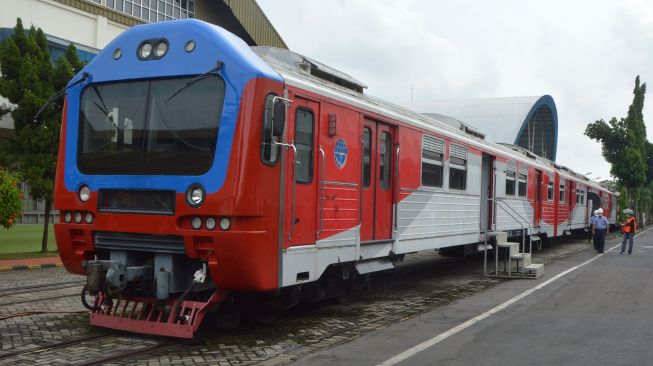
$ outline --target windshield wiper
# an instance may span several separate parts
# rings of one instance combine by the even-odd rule
[[[171,99],[196,82],[205,78],[212,76],[213,73],[219,71],[224,63],[218,59],[216,66],[203,74],[199,75],[183,84],[177,89],[166,99],[165,103],[168,103]]]
[[[82,77],[73,83],[69,85],[64,87],[56,93],[50,97],[48,99],[40,108],[35,115],[33,119],[33,123],[38,123],[38,119],[42,112],[52,103],[64,95],[67,91],[69,89],[85,81],[90,77],[90,74],[86,72],[83,72]]]

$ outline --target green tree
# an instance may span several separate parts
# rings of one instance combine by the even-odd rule
[[[646,138],[646,130],[643,118],[643,109],[646,90],[646,84],[640,84],[640,77],[636,76],[633,101],[629,108],[626,118],[618,120],[614,117],[607,123],[602,119],[589,124],[586,129],[585,134],[589,137],[602,143],[602,152],[604,157],[611,165],[610,173],[619,180],[620,185],[624,187],[628,203],[637,210],[638,199],[641,195],[640,191],[653,177],[653,165],[649,170],[649,163],[653,162],[653,150]]]
[[[21,197],[21,192],[17,186],[18,180],[16,177],[0,167],[0,226],[1,226],[7,229],[11,228],[15,223],[18,215],[20,214],[22,206]]]
[[[0,69],[2,73],[0,80],[0,93],[17,107],[11,112],[15,128],[15,137],[9,141],[9,153],[13,163],[10,168],[18,170],[23,178],[30,186],[30,196],[35,199],[43,199],[45,203],[45,219],[42,243],[42,251],[47,251],[47,235],[53,196],[53,185],[58,147],[58,142],[62,113],[62,100],[56,101],[42,112],[38,122],[34,123],[34,117],[42,105],[58,90],[62,89],[82,66],[74,46],[70,44],[64,57],[59,58],[53,65],[43,30],[32,27],[26,32],[19,17],[13,34],[0,44]]]

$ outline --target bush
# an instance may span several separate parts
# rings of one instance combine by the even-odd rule
[[[21,212],[22,206],[21,198],[22,194],[18,186],[18,179],[7,171],[0,169],[0,225],[7,229],[11,228],[15,223],[18,216]]]

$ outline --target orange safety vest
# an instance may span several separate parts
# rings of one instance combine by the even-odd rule
[[[634,233],[636,229],[636,225],[635,218],[633,217],[631,217],[626,220],[626,221],[623,228],[624,233],[629,233],[633,232]]]

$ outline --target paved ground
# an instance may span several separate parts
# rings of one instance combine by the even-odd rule
[[[517,281],[505,282],[486,291],[466,297],[414,318],[368,334],[351,342],[324,350],[297,360],[296,365],[331,365],[336,364],[359,365],[503,365],[650,365],[653,359],[651,344],[653,336],[653,230],[636,239],[636,249],[632,256],[617,253],[616,249],[600,256],[587,249],[547,264],[547,275],[539,281]],[[519,295],[524,297],[496,312],[487,313],[492,309]],[[556,276],[581,264],[581,266],[554,280]],[[612,248],[618,240],[613,240],[607,247]],[[529,290],[539,285],[544,287]]]
[[[478,313],[483,304],[502,301],[503,293],[494,290],[506,286],[518,292],[520,288],[536,284],[533,280],[504,281],[482,277],[482,258],[463,259],[443,258],[432,252],[409,256],[395,271],[375,276],[370,290],[355,293],[347,304],[326,302],[299,307],[285,314],[279,322],[267,327],[246,324],[234,331],[214,331],[209,317],[193,342],[170,341],[162,338],[128,334],[88,326],[88,315],[80,304],[79,293],[83,282],[81,277],[67,274],[62,268],[6,272],[0,274],[0,365],[27,364],[80,364],[98,359],[107,364],[139,364],[143,365],[174,364],[248,365],[253,364],[270,365],[285,364],[298,360],[297,364],[316,362],[314,357],[330,351],[351,347],[370,337],[399,326],[410,326],[397,336],[408,341],[416,337],[420,317],[430,314],[440,319],[444,325]],[[566,261],[565,257],[576,254],[590,256],[589,244],[580,242],[562,242],[535,254],[535,262],[547,262],[547,266]],[[441,310],[467,299],[483,298],[487,294],[487,299],[458,310],[451,316]],[[365,364],[398,347],[389,347],[383,352],[373,353],[354,351]],[[14,317],[7,316],[44,310],[44,314],[24,314]],[[81,342],[63,344],[76,339]]]

